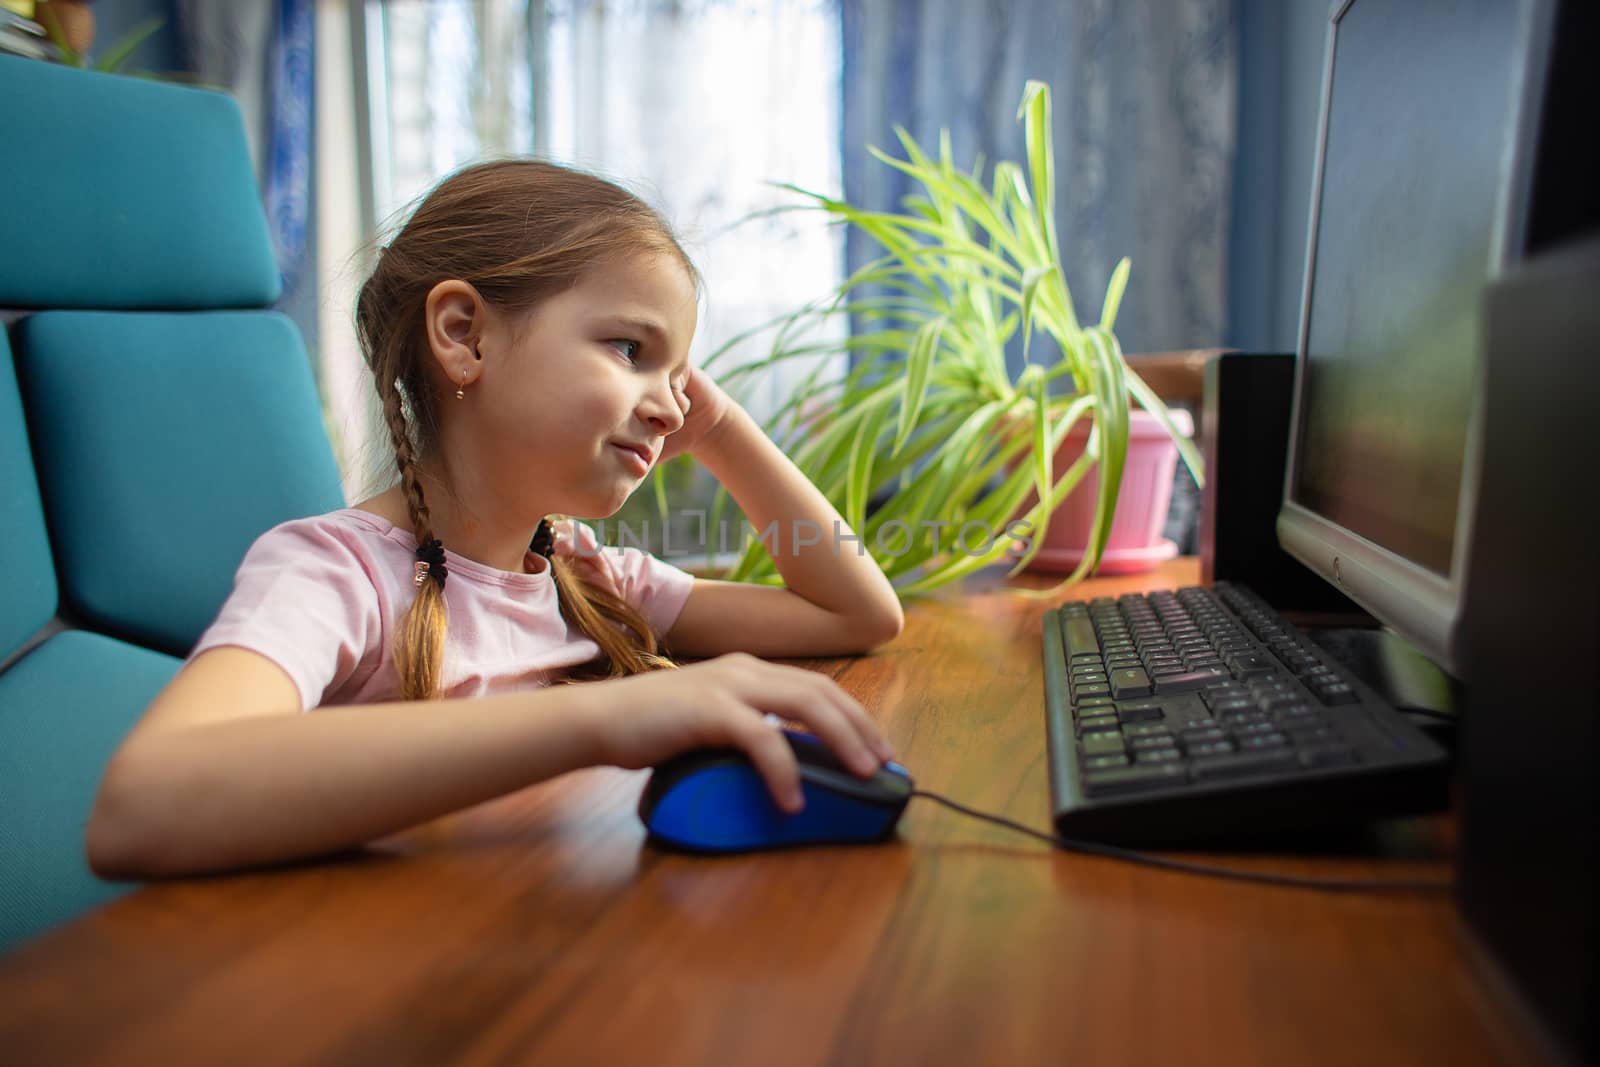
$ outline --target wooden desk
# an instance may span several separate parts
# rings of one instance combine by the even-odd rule
[[[35,1064],[763,1064],[1454,1064],[1528,1062],[1512,1027],[1471,968],[1449,896],[1342,895],[1236,884],[1067,854],[920,800],[911,805],[896,844],[704,859],[661,854],[646,846],[634,809],[646,774],[594,768],[439,821],[350,857],[291,869],[146,887],[0,960],[0,1062]],[[877,712],[920,785],[1043,828],[1049,822],[1038,636],[1044,603],[1004,593],[991,578],[911,608],[903,637],[877,656],[817,663]],[[1449,819],[1418,819],[1391,828],[1388,859],[1318,855],[1205,857],[1277,870],[1353,877],[1448,876]],[[1177,560],[1153,575],[1083,584],[1076,597],[1194,583],[1195,561]]]

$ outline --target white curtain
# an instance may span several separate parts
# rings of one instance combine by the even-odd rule
[[[460,166],[478,160],[532,151],[532,88],[535,15],[524,0],[367,0],[366,68],[368,72],[373,198],[377,224],[396,223],[438,180]]]

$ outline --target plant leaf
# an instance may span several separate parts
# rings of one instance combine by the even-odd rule
[[[1107,331],[1112,329],[1126,286],[1132,263],[1128,257],[1123,257],[1115,268],[1108,284],[1099,325]]]
[[[153,17],[142,22],[108,50],[94,65],[95,70],[108,73],[117,71],[121,66],[142,43],[165,25],[165,19],[161,17]]]
[[[1030,344],[1034,331],[1033,324],[1034,310],[1040,284],[1056,272],[1055,264],[1045,266],[1028,268],[1023,279],[1021,309],[1023,337],[1023,354],[1024,362],[1028,361]]]
[[[1054,215],[1054,176],[1050,93],[1047,83],[1030,79],[1025,85],[1017,118],[1024,123],[1025,142],[1032,179],[1034,205],[1040,230],[1046,239],[1045,251],[1051,261],[1058,260]]]
[[[1179,453],[1200,488],[1205,486],[1205,474],[1203,460],[1193,441],[1176,427],[1165,404],[1132,368],[1126,368],[1126,377],[1128,388],[1143,409],[1155,416],[1177,445]]]
[[[866,417],[860,420],[860,425],[851,442],[844,513],[846,521],[855,530],[865,530],[865,510],[872,483],[872,472],[877,444],[885,418],[886,405],[877,405]]]
[[[1048,412],[1048,396],[1043,374],[1035,380],[1033,426],[1033,458],[1036,490],[1039,500],[1047,498],[1052,482],[1053,452],[1049,445],[1050,431]]]
[[[905,389],[899,412],[898,424],[890,456],[898,454],[915,426],[923,404],[933,361],[938,353],[940,341],[948,321],[947,317],[939,316],[925,323],[917,332],[907,358]]]

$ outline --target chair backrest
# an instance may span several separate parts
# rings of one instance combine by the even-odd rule
[[[339,479],[304,345],[291,321],[270,309],[281,288],[237,105],[224,94],[78,70],[0,55],[0,134],[9,162],[0,172],[0,306],[10,327],[0,339],[0,550],[6,589],[0,600],[0,950],[127,889],[96,880],[84,862],[82,833],[105,760],[221,606],[241,557],[254,538],[278,522],[343,506]]]

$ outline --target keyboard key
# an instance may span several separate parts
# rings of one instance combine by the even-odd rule
[[[1100,650],[1099,642],[1092,620],[1079,616],[1070,616],[1065,619],[1062,630],[1069,657],[1090,652],[1098,657]]]
[[[1130,739],[1155,736],[1160,737],[1170,737],[1171,730],[1163,723],[1155,722],[1147,722],[1128,725],[1122,730],[1122,734]]]
[[[1164,713],[1163,706],[1159,703],[1151,701],[1139,701],[1123,704],[1118,711],[1122,723],[1137,723],[1161,720]]]
[[[1178,785],[1184,782],[1183,768],[1177,762],[1159,762],[1155,763],[1141,763],[1126,767],[1086,771],[1084,775],[1084,784],[1086,792],[1094,796],[1147,790]]]
[[[1208,706],[1215,708],[1218,702],[1236,698],[1248,698],[1249,691],[1243,686],[1231,681],[1227,681],[1208,687],[1202,694],[1202,698]]]
[[[1122,736],[1114,731],[1095,730],[1084,733],[1080,739],[1080,748],[1086,757],[1124,753],[1124,744]]]
[[[1170,746],[1136,749],[1135,755],[1138,764],[1163,763],[1173,762],[1181,759],[1181,755],[1178,749]]]
[[[1191,757],[1210,756],[1231,753],[1235,750],[1232,742],[1225,739],[1213,740],[1193,743],[1188,746],[1188,752]]]
[[[1114,670],[1111,675],[1110,683],[1112,694],[1119,699],[1148,696],[1152,693],[1151,680],[1144,670],[1135,668]]]
[[[1109,686],[1104,683],[1087,684],[1076,687],[1074,694],[1079,697],[1095,697],[1110,696]]]
[[[1272,713],[1279,723],[1311,722],[1323,722],[1319,713],[1308,704],[1300,701],[1291,703],[1274,708]]]
[[[1173,693],[1190,692],[1200,689],[1223,676],[1220,670],[1209,669],[1172,673],[1158,673],[1153,677],[1155,694],[1162,695]]]
[[[1226,741],[1226,735],[1222,730],[1214,728],[1203,729],[1184,732],[1179,735],[1186,749],[1192,753],[1196,750],[1197,746]]]
[[[1335,683],[1314,688],[1314,693],[1326,704],[1338,705],[1359,702],[1359,697],[1350,685],[1342,683]]]
[[[1081,716],[1078,721],[1080,735],[1099,730],[1106,730],[1115,731],[1118,726],[1118,720],[1114,714],[1101,714],[1103,715]]]
[[[1095,770],[1126,766],[1130,762],[1126,754],[1112,754],[1087,758],[1082,762],[1086,769]]]
[[[1273,662],[1266,655],[1252,652],[1234,654],[1226,661],[1235,677],[1241,679],[1256,675],[1272,673],[1275,669]]]
[[[1269,732],[1253,734],[1240,740],[1240,750],[1254,750],[1284,746],[1289,744],[1289,739],[1284,734],[1274,731]]]
[[[1189,769],[1196,781],[1201,781],[1278,771],[1298,767],[1298,757],[1293,749],[1285,747],[1252,751],[1244,751],[1213,755],[1193,755],[1189,763]]]

